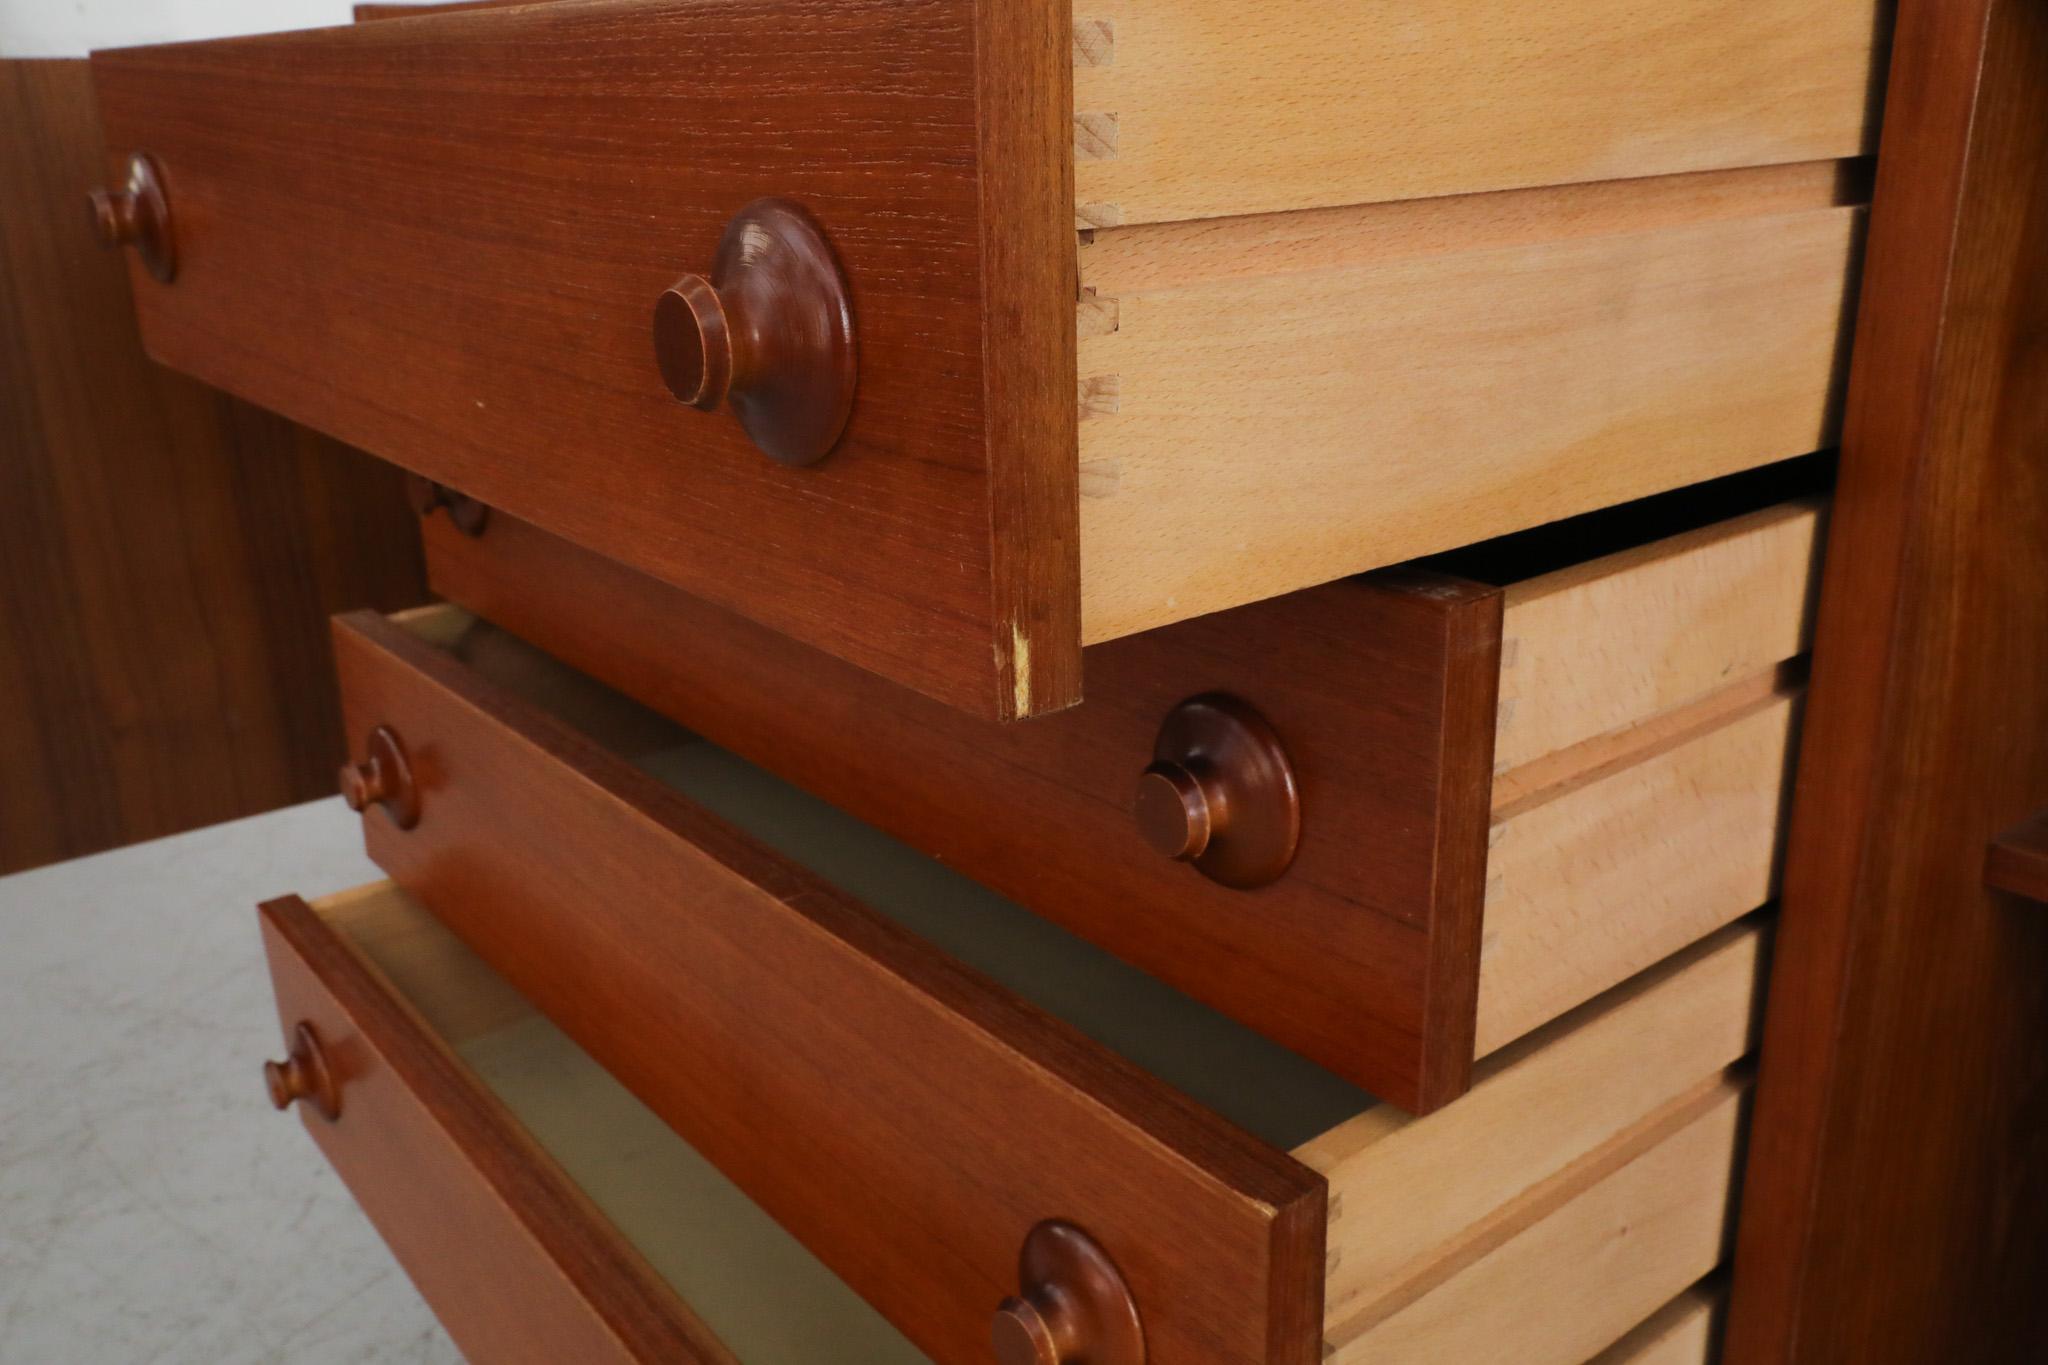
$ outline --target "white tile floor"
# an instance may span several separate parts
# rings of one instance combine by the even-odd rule
[[[0,1361],[10,1365],[291,1362],[455,1362],[461,1358],[294,1118],[273,1113],[262,1090],[260,1061],[282,1051],[255,920],[256,902],[288,891],[316,897],[379,876],[361,852],[359,824],[336,798],[0,879]]]

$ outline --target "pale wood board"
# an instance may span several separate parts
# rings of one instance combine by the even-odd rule
[[[1754,1044],[1764,931],[1752,925],[1736,926],[1487,1060],[1471,1091],[1457,1103],[1419,1120],[1389,1109],[1374,1109],[1295,1150],[1296,1158],[1327,1176],[1332,1187],[1326,1320],[1337,1325],[1398,1289],[1425,1262],[1445,1255],[1475,1226],[1644,1117],[1745,1056]]]
[[[1078,119],[1114,114],[1120,131],[1112,157],[1076,162],[1076,217],[1083,224],[1141,223],[1847,156],[1870,150],[1876,132],[1871,90],[1881,54],[1883,7],[1875,0],[1665,0],[1548,0],[1507,6],[1492,0],[1313,0],[1250,8],[1225,0],[1104,0],[1075,14],[1107,29],[1077,35],[1073,102]]]
[[[1092,643],[1805,453],[1830,440],[1845,301],[1862,210],[1849,207],[1598,236],[1128,293],[1115,298],[1115,331],[1080,339],[1081,390],[1116,393],[1113,411],[1099,401],[1080,425],[1083,637]]]
[[[1714,1358],[1718,1321],[1725,1307],[1725,1291],[1696,1285],[1658,1311],[1606,1351],[1593,1359],[1588,1365],[1708,1365]]]
[[[1775,890],[1798,696],[1778,694],[1737,719],[1517,814],[1493,828],[1482,939],[1476,1053],[1483,1056],[1767,902]]]
[[[1500,772],[1692,702],[1804,652],[1810,643],[1822,511],[1819,501],[1803,499],[1510,586],[1505,592],[1496,768]]]
[[[1866,159],[1832,160],[1344,206],[1086,231],[1080,234],[1079,257],[1082,290],[1099,295],[1192,285],[1199,282],[1335,268],[1451,252],[1489,249],[1576,237],[1641,232],[1708,221],[1791,213],[1868,202],[1870,169]]]
[[[1670,1135],[1397,1312],[1330,1335],[1324,1358],[1334,1365],[1399,1365],[1403,1362],[1459,1361],[1460,1365],[1560,1365],[1581,1362],[1610,1345],[1658,1307],[1714,1268],[1722,1257],[1748,1086],[1735,1078],[1722,1084],[1706,1110]]]

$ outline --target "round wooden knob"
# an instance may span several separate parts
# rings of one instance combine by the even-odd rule
[[[169,206],[161,178],[151,158],[139,153],[129,159],[127,184],[115,190],[97,189],[89,194],[89,206],[96,235],[104,247],[133,246],[151,275],[166,284],[174,278],[177,264]]]
[[[1005,1299],[995,1314],[991,1337],[999,1365],[1143,1365],[1147,1355],[1136,1306],[1120,1273],[1104,1251],[1077,1226],[1052,1219],[1035,1226],[1027,1236],[1020,1258],[1020,1294]]]
[[[339,1091],[316,1034],[309,1023],[300,1022],[294,1032],[291,1050],[286,1061],[265,1061],[264,1069],[266,1085],[273,1107],[283,1111],[296,1101],[305,1101],[330,1122],[340,1114]]]
[[[748,435],[763,452],[785,464],[805,465],[823,458],[842,436],[852,409],[856,371],[854,328],[848,286],[835,254],[816,222],[794,202],[771,198],[754,202],[733,219],[723,235],[710,276],[685,275],[658,297],[653,314],[655,361],[668,388],[678,400],[709,412],[728,402]]]
[[[343,763],[339,776],[340,790],[349,809],[362,813],[373,803],[382,806],[393,823],[402,830],[416,826],[420,812],[418,789],[402,741],[389,726],[377,726],[367,739],[364,760]]]
[[[1188,862],[1219,883],[1243,889],[1268,884],[1282,875],[1294,859],[1300,836],[1300,800],[1294,770],[1274,730],[1256,710],[1232,696],[1213,694],[1185,700],[1164,720],[1156,740],[1153,763],[1140,777],[1132,809],[1140,836],[1161,855]]]
[[[452,525],[463,534],[474,537],[482,534],[488,522],[489,510],[485,504],[416,473],[406,474],[408,496],[418,515],[427,516],[444,509]]]

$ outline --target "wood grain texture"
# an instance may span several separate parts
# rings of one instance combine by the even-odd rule
[[[1717,1276],[1677,1297],[1593,1360],[1589,1365],[1710,1365],[1719,1358],[1717,1349],[1726,1307],[1726,1291]]]
[[[1297,1158],[1327,1176],[1333,1193],[1328,1239],[1327,1323],[1338,1335],[1357,1316],[1386,1316],[1388,1305],[1409,1302],[1556,1206],[1561,1192],[1584,1187],[1583,1162],[1747,1055],[1755,1045],[1763,995],[1764,930],[1747,924],[1731,927],[1480,1064],[1472,1090],[1458,1103],[1424,1119],[1373,1109],[1295,1150]]]
[[[980,1358],[995,1305],[1015,1288],[1016,1256],[1026,1229],[1047,1216],[1075,1220],[1110,1252],[1140,1303],[1153,1361],[1313,1363],[1321,1318],[1324,1185],[1320,1177],[1240,1132],[696,808],[657,781],[382,619],[359,612],[335,626],[349,728],[388,723],[408,737],[425,787],[420,825],[402,833],[376,813],[365,822],[370,853],[508,980],[923,1349],[942,1360]]]
[[[1461,1093],[1469,1070],[1497,648],[1497,593],[1441,577],[1341,583],[1089,650],[1090,699],[1072,712],[1000,731],[853,669],[508,517],[494,516],[483,538],[462,537],[434,518],[423,526],[436,591],[710,738],[935,856],[1394,1102],[1427,1111]],[[1278,731],[1298,774],[1306,817],[1298,859],[1276,885],[1233,892],[1150,850],[1133,824],[1130,804],[1162,719],[1185,697],[1225,690],[1255,705]]]
[[[1986,886],[2034,901],[2048,902],[2048,815],[2037,814],[2001,833],[1987,848],[1985,871]]]
[[[735,1362],[652,1270],[357,951],[302,900],[287,896],[262,907],[263,938],[285,1037],[310,1022],[339,1078],[342,1110],[333,1122],[300,1107],[308,1131],[467,1357],[495,1362]]]
[[[1097,290],[1089,309],[1115,302],[1116,327],[1079,340],[1081,382],[1116,377],[1116,407],[1080,423],[1083,634],[1091,643],[1803,454],[1832,440],[1860,209],[1836,207],[1407,256],[1330,269]]]
[[[1629,0],[1578,0],[1505,9],[1486,0],[1315,0],[1251,12],[1226,0],[1105,0],[1074,13],[1114,26],[1113,61],[1075,70],[1074,111],[1114,113],[1120,129],[1115,156],[1075,167],[1078,220],[1083,226],[1226,215],[1855,155],[1875,143],[1874,90],[1888,8],[1874,0],[1679,0],[1648,8]]]
[[[1798,704],[1797,695],[1772,695],[1732,720],[1715,717],[1709,728],[1496,824],[1490,854],[1475,1048],[1482,1057],[1563,1010],[1600,992],[1768,902],[1776,891]]]
[[[127,279],[120,260],[96,249],[82,204],[107,171],[86,63],[75,61],[0,61],[0,774],[0,873],[324,796],[342,751],[324,617],[349,607],[401,608],[426,595],[416,536],[395,473],[354,452],[148,363],[136,339]]]
[[[162,360],[978,715],[1000,718],[1061,709],[1079,697],[1074,432],[1067,21],[1033,0],[847,0],[827,6],[728,0],[717,5],[617,3],[488,8],[299,33],[99,53],[93,65],[114,152],[146,148],[165,172],[179,229],[177,282],[135,281],[146,344]],[[819,466],[792,470],[762,456],[728,414],[702,414],[671,399],[654,364],[648,326],[655,298],[683,271],[705,269],[730,217],[769,193],[797,200],[821,222],[850,279],[861,362],[848,436]]]
[[[2048,1051],[2048,922],[2035,906],[1988,892],[1982,882],[1986,841],[2048,801],[2048,518],[2048,410],[2039,338],[2048,324],[2048,78],[2048,10],[2012,0],[1902,0],[1815,647],[1811,698],[1788,848],[1782,919],[1731,1302],[1728,1358],[1745,1362],[2027,1360],[2048,1357]]]
[[[1422,1296],[1384,1317],[1367,1319],[1348,1333],[1333,1336],[1326,1359],[1336,1365],[1389,1360],[1453,1360],[1481,1365],[1576,1365],[1609,1345],[1720,1262],[1732,1221],[1732,1205],[1749,1084],[1736,1074],[1673,1106],[1604,1172],[1546,1216],[1468,1264]]]
[[[1782,505],[1508,586],[1504,604],[1501,688],[1494,764],[1503,772],[1696,702],[1741,680],[1766,674],[1809,649],[1824,511],[1818,499]]]

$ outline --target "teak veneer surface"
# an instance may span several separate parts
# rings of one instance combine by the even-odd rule
[[[289,896],[262,908],[263,937],[286,1047],[300,1023],[311,1023],[339,1085],[341,1112],[332,1122],[301,1102],[305,1127],[467,1356],[493,1362],[694,1362],[700,1365],[738,1365],[633,1250],[606,1227],[585,1198],[437,1039],[432,1029],[318,911]],[[329,901],[328,914],[346,909]]]
[[[1543,1225],[1566,1227],[1563,1246],[1588,1249],[1561,1291],[1596,1300],[1618,1267],[1590,1251],[1607,1237],[1605,1216],[1573,1218],[1565,1211],[1685,1123],[1749,1046],[1761,932],[1748,924],[1727,930],[1489,1060],[1471,1097],[1428,1118],[1405,1117],[899,844],[705,743],[651,752],[646,768],[704,810],[783,853],[785,875],[850,889],[888,921],[1072,1025],[1163,1084],[1271,1143],[1295,1145],[1303,1180],[1324,1172],[1338,1213],[1326,1248],[1299,1263],[1327,1279],[1326,1337],[1340,1342],[1422,1304],[1454,1313],[1470,1270]],[[427,784],[421,824],[400,832],[375,810],[366,817],[371,849],[488,958],[507,960],[548,1000],[565,974],[604,973],[612,989],[574,996],[566,1023],[607,1059],[645,1032],[648,1007],[620,1000],[618,980],[635,975],[618,955],[645,956],[644,933],[622,939],[592,929],[619,888],[558,879],[553,952],[541,959],[520,954],[531,926],[506,918],[515,907],[443,872],[452,864],[503,859],[495,831],[463,836],[450,829],[452,792],[504,776],[478,768],[473,740],[413,710],[397,723],[414,734]],[[410,618],[404,631],[451,668],[443,683],[476,669],[460,689],[520,734],[550,725],[615,734],[627,753],[676,741],[646,728],[629,705],[482,623],[466,628],[442,615]],[[779,1026],[749,1044],[771,1074],[828,1066],[844,1080],[837,1102],[891,1089],[848,1058],[829,1063],[813,1041],[826,1000],[772,1013]],[[630,771],[586,764],[526,782],[576,806],[604,800]],[[886,1161],[953,1165],[963,1150],[973,1171],[1009,1169],[1002,1152],[933,1134]],[[727,1171],[757,1198],[764,1178],[787,1198],[785,1163],[809,1160],[778,1145]],[[1639,1317],[1695,1279],[1688,1254],[1645,1268],[1626,1295],[1656,1295]],[[1531,1359],[1567,1361],[1585,1331],[1563,1319],[1521,1337]],[[659,972],[667,993],[655,1014],[687,1016],[694,1008],[696,965]],[[954,1305],[877,1299],[912,1335]],[[857,1280],[888,1249],[814,1250]],[[671,876],[655,897],[688,896],[689,916],[702,915],[702,897]],[[974,1203],[947,1203],[940,1224],[983,1217]],[[420,677],[367,714],[396,715]],[[645,1074],[628,1065],[620,1074],[662,1107]],[[845,1171],[870,1180],[866,1154],[852,1153]],[[708,1120],[666,1112],[687,1135]],[[351,706],[363,701],[361,670],[352,670]],[[573,872],[595,862],[554,853]],[[1370,1239],[1393,1228],[1401,1240],[1378,1247]],[[946,1245],[980,1237],[953,1226]],[[489,1023],[497,1003],[487,996],[478,1012]],[[910,1237],[899,1217],[888,1240]]]
[[[347,608],[397,609],[426,597],[418,544],[395,472],[362,454],[149,363],[135,337],[132,299],[122,263],[95,248],[80,205],[105,174],[106,155],[84,61],[0,61],[0,774],[0,874],[325,796],[343,748],[324,618]]]
[[[2048,9],[2026,0],[1901,0],[1826,568],[1820,595],[1809,713],[1788,843],[1779,961],[1775,969],[1730,1307],[1728,1358],[1748,1365],[1832,1361],[1877,1365],[1935,1360],[2021,1361],[2048,1358],[2048,1091],[2048,916],[1983,886],[1986,843],[2048,801],[2048,461],[2048,400],[2040,348],[2048,313]]]
[[[343,1121],[307,1123],[385,1231],[430,1301],[475,1358],[523,1360],[562,1346],[550,1313],[597,1324],[601,1345],[575,1359],[731,1359],[708,1341],[687,1355],[634,1319],[650,1305],[680,1315],[660,1281],[684,1297],[729,1351],[750,1362],[806,1361],[835,1348],[875,1361],[923,1358],[467,949],[423,907],[384,882],[307,906],[290,899],[265,908],[285,1031],[311,1017],[343,1074]],[[1486,1314],[1490,1262],[1523,1260],[1533,1238],[1559,1259],[1558,1293],[1601,1304],[1600,1321],[1611,1322],[1655,1285],[1674,1294],[1686,1247],[1662,1237],[1662,1219],[1641,1229],[1651,1262],[1624,1271],[1596,1253],[1604,1241],[1614,1173],[1655,1154],[1728,1088],[1721,1069],[1748,1049],[1758,981],[1760,930],[1736,928],[1543,1032],[1482,1080],[1469,1102],[1422,1121],[1370,1110],[1298,1151],[1310,1165],[1327,1164],[1339,1205],[1351,1205],[1357,1233],[1398,1230],[1402,1248],[1381,1259],[1399,1272],[1359,1301],[1355,1235],[1330,1243],[1330,1343],[1426,1301],[1432,1312]],[[469,1231],[479,1182],[513,1224],[493,1231],[500,1259],[488,1286],[465,1285],[466,1258],[418,1256],[433,1229]],[[1271,1075],[1258,1058],[1212,1036],[1188,1048],[1161,1032],[1168,1075],[1217,1071],[1228,1086]],[[1144,989],[1089,997],[1090,1028],[1119,1048],[1160,1030]],[[1560,1315],[1544,1315],[1509,1336],[1529,1362],[1568,1362],[1589,1329]],[[1026,990],[1043,990],[1072,970],[1040,946],[1024,948]],[[745,803],[747,783],[719,764],[694,769],[691,782]],[[339,1024],[324,1009],[328,996],[353,1002]],[[578,1279],[595,1266],[614,1277],[590,1287]],[[1711,1164],[1670,1181],[1715,1178]],[[521,1260],[535,1243],[556,1263]],[[1567,1091],[1594,1102],[1584,1110],[1560,1101]],[[446,1150],[459,1165],[444,1171],[431,1157]]]
[[[1067,119],[1069,21],[1036,0],[845,0],[835,5],[619,2],[478,9],[332,29],[97,53],[92,64],[112,152],[152,154],[170,186],[180,268],[172,284],[132,273],[145,343],[162,360],[983,717],[1014,718],[1071,705],[1080,689]],[[729,219],[764,194],[797,199],[821,223],[849,278],[859,354],[858,389],[846,438],[817,466],[790,469],[762,455],[728,413],[700,413],[672,399],[654,362],[648,324],[656,298],[684,271],[706,271]]]
[[[337,621],[337,649],[351,730],[389,724],[411,743],[424,806],[418,826],[402,831],[374,809],[365,824],[372,857],[919,1346],[941,1360],[977,1358],[996,1304],[1015,1290],[1017,1252],[1029,1227],[1048,1216],[1076,1220],[1107,1250],[1143,1303],[1150,1356],[1158,1362],[1313,1362],[1320,1320],[1323,1181],[947,958],[401,628],[363,613]],[[648,913],[682,895],[689,913]]]
[[[496,517],[482,539],[452,536],[438,518],[424,524],[437,591],[747,757],[873,822],[1393,1101],[1425,1111],[1460,1093],[1469,1072],[1497,648],[1498,593],[1443,578],[1342,583],[1090,650],[1091,699],[1068,713],[1001,730],[965,717],[513,520]],[[1230,890],[1152,851],[1138,835],[1128,805],[1162,719],[1183,698],[1219,689],[1247,699],[1276,727],[1296,768],[1308,817],[1297,861],[1278,883],[1250,892]]]
[[[1775,670],[1803,649],[1816,505],[1779,507],[1508,586],[1513,617],[1495,626],[1496,596],[1453,578],[1391,574],[1338,584],[1090,649],[1092,698],[1069,714],[998,732],[802,648],[507,517],[474,539],[430,519],[424,528],[435,589],[613,686],[938,857],[1400,1105],[1426,1112],[1460,1092],[1470,1061],[1765,901],[1773,882],[1791,690]],[[1268,713],[1301,772],[1307,818],[1300,860],[1277,884],[1248,893],[1226,889],[1156,855],[1138,839],[1128,806],[1160,719],[1180,698],[1223,688]],[[1494,776],[1489,810],[1486,747],[1494,677],[1520,699],[1497,714],[1517,758],[1555,742],[1569,746]],[[1564,662],[1593,623],[1600,626],[1576,675]],[[1480,948],[1482,895],[1500,917]],[[1655,877],[1696,860],[1715,875]],[[1494,876],[1484,875],[1486,826],[1496,846]]]

